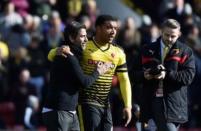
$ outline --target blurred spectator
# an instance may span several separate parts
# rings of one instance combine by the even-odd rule
[[[195,8],[193,8],[195,12],[198,16],[201,16],[201,1],[199,0],[192,0],[193,2],[193,7]]]
[[[63,0],[58,0],[56,6],[56,8],[59,12],[61,16],[61,18],[64,23],[68,23],[78,17],[79,14],[81,10],[82,4],[82,0],[67,0],[69,1]]]
[[[1,12],[0,16],[0,20],[1,24],[2,24],[7,27],[9,27],[16,24],[22,24],[22,17],[16,12],[15,11],[15,7],[13,3],[10,1],[8,0],[4,2],[3,5],[3,12]]]
[[[150,28],[150,36],[151,42],[153,42],[157,40],[157,39],[160,35],[160,31],[159,27],[155,24],[152,24]]]
[[[32,19],[34,19],[32,15],[31,14],[27,14],[24,18],[23,24],[24,22],[24,27],[29,33],[29,30],[32,30],[33,22],[34,20]]]
[[[7,59],[9,55],[8,47],[7,47],[6,43],[0,41],[0,102],[5,101],[5,97],[8,90],[7,79],[7,75],[8,71],[7,66]]]
[[[51,12],[51,7],[48,2],[47,0],[29,0],[29,5],[31,5],[30,8],[30,13],[34,15],[36,15],[42,17],[44,15],[48,15],[49,16]]]
[[[30,44],[27,49],[28,49],[28,55],[30,59],[28,64],[28,68],[30,72],[31,75],[30,82],[32,84],[36,87],[37,95],[41,101],[42,94],[41,92],[44,85],[44,77],[46,70],[45,66],[46,58],[43,51],[42,50],[40,45],[41,43],[40,39],[37,37],[35,37],[33,36]]]
[[[63,39],[63,35],[62,33],[64,26],[61,20],[59,13],[57,11],[53,11],[51,14],[51,15],[48,21],[46,22],[48,23],[44,23],[43,34],[44,34],[44,38],[41,47],[42,45],[42,48],[46,56],[50,49],[54,48],[61,45],[61,43]]]
[[[174,7],[173,0],[162,0],[160,4],[159,3],[158,14],[160,19],[161,17],[162,18],[167,11],[168,10],[173,8]],[[162,19],[158,20],[160,21]]]
[[[201,124],[201,101],[200,103],[201,97],[200,93],[201,91],[200,85],[201,83],[201,57],[200,53],[198,54],[196,53],[194,54],[195,58],[196,72],[195,77],[191,85],[188,90],[189,92],[189,121],[190,122],[186,123],[185,127],[190,128],[192,128],[201,127],[200,122]]]
[[[15,13],[15,8],[13,3],[8,0],[4,1],[2,6],[3,8],[3,12],[0,12],[0,32],[2,35],[3,40],[4,38],[7,34],[9,31],[10,27],[16,24],[22,24],[23,21],[21,16],[16,12]]]
[[[92,39],[93,35],[94,37],[95,31],[95,30],[91,21],[89,17],[90,16],[85,15],[81,15],[83,16],[80,16],[79,21],[80,23],[85,25],[86,27],[87,33],[87,37],[90,39]]]
[[[0,60],[5,61],[8,59],[9,55],[9,49],[7,45],[7,44],[2,41],[1,40],[0,38]]]
[[[17,49],[21,47],[27,47],[30,43],[30,36],[27,31],[26,31],[22,25],[17,24],[13,26],[12,26],[10,31],[9,31],[7,36],[4,39],[7,43],[11,53],[11,57],[15,51],[16,52]]]
[[[152,20],[150,16],[145,14],[145,15],[142,16],[142,25],[139,29],[140,31],[142,44],[145,44],[150,43],[151,39],[152,39],[151,36],[150,32],[152,31],[150,31],[152,24]]]
[[[93,26],[95,23],[95,21],[98,14],[99,13],[96,5],[96,1],[94,0],[87,0],[84,4],[83,2],[82,8],[82,12],[81,10],[80,16],[86,15],[87,16],[88,16]]]
[[[33,34],[35,37],[37,34],[37,37],[40,37],[38,38],[43,39],[42,35],[41,26],[41,21],[40,17],[31,15],[32,14],[29,14],[24,17],[24,22],[23,26],[25,30],[29,33],[32,38]]]
[[[30,78],[30,74],[29,70],[25,69],[22,69],[18,75],[19,75],[19,80],[14,86],[10,92],[9,96],[11,101],[14,102],[15,107],[16,109],[15,114],[16,124],[20,126],[24,126],[24,120],[25,110],[27,105],[28,99],[30,95],[36,95],[36,93],[35,89],[33,85],[29,83]]]
[[[132,46],[139,46],[141,43],[141,37],[139,32],[136,28],[135,22],[133,18],[132,17],[128,17],[125,21],[124,25],[120,31],[117,37],[117,38],[116,42],[121,46],[125,49],[123,50],[128,50],[132,48],[134,47]]]
[[[192,12],[192,14],[189,14],[184,17],[183,24],[184,24],[183,29],[184,33],[188,32],[189,31],[184,29],[187,27],[189,26],[187,25],[192,25],[192,24],[198,27],[200,31],[201,29],[201,18],[197,15]],[[198,35],[201,36],[201,34]]]
[[[143,25],[141,28],[142,43],[144,46],[144,44],[148,44],[148,43],[156,41],[156,40],[159,36],[160,34],[160,30],[158,26],[159,25],[157,25],[153,23],[149,25]]]
[[[185,3],[185,0],[172,0],[173,4],[173,8],[168,9],[164,14],[161,19],[162,21],[168,18],[172,18],[178,20],[179,22],[179,24],[180,22],[182,26],[184,25],[183,21],[185,16],[192,13],[192,7],[189,5],[191,4]]]
[[[190,47],[195,51],[200,54],[201,54],[201,39],[199,35],[200,33],[199,28],[195,25],[191,24],[193,25],[188,25],[188,29],[187,27],[188,33],[186,37],[187,42]]]
[[[20,15],[24,17],[25,16],[28,14],[29,5],[28,0],[11,0],[11,1],[15,6],[16,10]]]
[[[36,130],[38,125],[39,125],[38,122],[39,121],[37,115],[37,114],[39,111],[39,101],[38,97],[37,97],[33,95],[29,95],[26,108],[25,110],[24,121],[26,127],[31,130]]]
[[[59,0],[47,0],[49,5],[50,5],[50,6],[52,10],[56,10],[56,5],[58,1]]]
[[[10,57],[9,56],[8,63],[8,83],[9,87],[11,87],[18,82],[19,78],[18,80],[18,75],[23,68],[27,68],[28,66],[29,59],[27,55],[27,49],[23,47],[19,47],[21,48],[16,49],[16,52],[14,52],[14,55]]]
[[[68,0],[67,3],[68,17],[76,18],[79,14],[81,10],[82,5],[82,1],[80,0]]]

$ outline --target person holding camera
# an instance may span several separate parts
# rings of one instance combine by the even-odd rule
[[[188,119],[187,87],[191,84],[195,74],[195,64],[192,50],[184,43],[180,42],[178,39],[181,34],[180,30],[181,26],[180,26],[179,22],[173,19],[166,19],[162,25],[162,32],[161,37],[158,38],[157,41],[147,45],[143,47],[142,52],[142,66],[143,68],[141,73],[143,82],[142,96],[143,96],[142,100],[141,109],[140,120],[145,123],[151,118],[153,119],[157,127],[157,131],[178,131],[180,124],[185,123]]]

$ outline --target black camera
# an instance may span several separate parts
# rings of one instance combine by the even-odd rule
[[[165,71],[165,69],[164,69],[160,66],[159,65],[161,64],[159,60],[157,59],[152,59],[154,60],[150,63],[151,69],[149,72],[149,74],[153,75],[157,75],[161,73],[163,71]]]
[[[153,75],[157,75],[161,73],[164,69],[161,68],[161,66],[157,66],[153,68],[151,68],[151,71],[150,69],[149,74]]]

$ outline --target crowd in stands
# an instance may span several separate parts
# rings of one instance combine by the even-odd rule
[[[41,118],[41,110],[44,98],[49,81],[49,72],[51,64],[47,59],[47,55],[50,49],[64,44],[62,32],[66,24],[72,20],[76,20],[86,25],[89,39],[94,35],[94,22],[101,11],[97,7],[95,0],[9,0],[1,0],[0,3],[0,129],[12,129],[14,128],[19,130],[28,129],[36,129],[43,126]],[[201,97],[200,93],[201,77],[201,8],[201,2],[194,0],[195,1],[173,0],[163,0],[158,3],[158,14],[140,14],[142,18],[142,25],[137,27],[134,19],[128,16],[124,21],[119,21],[119,30],[115,42],[117,44],[123,48],[126,54],[129,73],[133,72],[138,69],[135,61],[140,53],[140,49],[142,45],[147,44],[157,39],[160,34],[160,22],[167,18],[173,18],[178,20],[182,26],[182,36],[180,39],[193,49],[196,62],[196,76],[189,90],[189,122],[184,125],[184,128],[194,128],[201,127]],[[113,116],[114,126],[122,126],[122,121],[120,116],[122,104],[118,88],[118,81],[114,77],[113,86],[111,93],[111,100],[113,111]],[[133,96],[133,104],[138,103],[141,84],[134,84],[137,82],[131,78],[130,79],[132,84]],[[133,128],[135,119],[129,126]],[[157,17],[152,16],[157,15]]]

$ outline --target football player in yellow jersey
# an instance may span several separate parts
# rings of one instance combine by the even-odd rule
[[[120,83],[120,88],[122,96],[124,103],[123,116],[125,119],[125,126],[127,126],[130,121],[132,116],[131,113],[131,88],[127,70],[126,63],[126,59],[123,50],[116,46],[112,42],[116,35],[118,25],[117,24],[117,19],[112,16],[108,15],[100,15],[97,19],[95,24],[96,30],[96,34],[94,38],[86,44],[86,48],[83,53],[83,57],[81,61],[82,68],[86,74],[90,74],[94,69],[97,62],[100,61],[107,63],[110,68],[108,72],[98,78],[94,84],[88,88],[81,89],[80,94],[80,100],[79,98],[80,105],[78,108],[81,130],[88,131],[112,131],[112,119],[110,107],[109,102],[109,92],[110,92],[113,75],[116,73]],[[53,60],[56,54],[57,48],[50,51],[48,56],[49,60]],[[59,50],[63,50],[60,47]],[[63,51],[63,55],[65,54]]]

